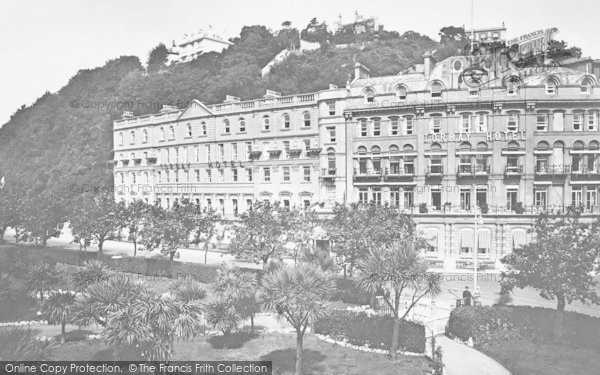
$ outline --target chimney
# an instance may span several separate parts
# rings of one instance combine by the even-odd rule
[[[160,111],[160,113],[163,113],[177,111],[180,109],[176,106],[172,105],[163,104],[162,108]]]
[[[364,79],[369,78],[369,73],[370,73],[369,69],[357,61],[354,65],[355,71],[354,80],[360,79]]]
[[[427,78],[430,75],[435,65],[435,60],[433,56],[433,52],[432,51],[428,51],[423,55],[424,61],[424,74]]]
[[[242,100],[238,97],[230,95],[226,95],[226,97],[224,101],[226,103],[240,102]]]
[[[266,89],[266,94],[262,97],[265,98],[276,98],[281,97],[281,93],[276,91]]]
[[[128,118],[132,118],[133,116],[133,112],[129,111],[124,111],[121,118],[124,119]]]

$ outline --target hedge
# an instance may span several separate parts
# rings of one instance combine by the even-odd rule
[[[317,321],[314,326],[314,332],[325,335],[340,341],[345,340],[352,345],[365,346],[372,348],[388,350],[392,347],[393,331],[393,318],[389,316],[374,315],[370,316],[363,312],[356,312],[344,310],[334,310],[323,318]],[[424,326],[417,323],[401,320],[400,325],[399,340],[398,347],[403,351],[418,353],[424,353],[426,340]]]
[[[361,289],[353,279],[349,279],[337,278],[336,281],[336,292],[329,298],[333,301],[340,301],[351,304],[362,305],[366,305],[370,304],[370,294]]]
[[[120,259],[112,259],[110,255],[56,248],[41,248],[26,246],[17,246],[6,248],[0,248],[0,264],[9,265],[21,262],[28,264],[37,264],[43,262],[68,264],[78,266],[91,259],[98,259],[105,263],[111,270],[115,271],[138,274],[151,277],[162,277],[175,278],[192,277],[201,283],[212,283],[215,279],[218,265],[210,265],[173,261],[166,259],[124,257]],[[244,271],[256,273],[261,272],[260,270],[243,268]]]
[[[548,308],[524,306],[471,306],[454,309],[451,314],[448,325],[448,333],[452,336],[465,340],[472,336],[477,345],[482,345],[516,334],[539,341],[552,340],[555,328],[556,310]],[[564,313],[564,330],[561,339],[573,347],[590,347],[600,349],[600,318],[569,311]]]

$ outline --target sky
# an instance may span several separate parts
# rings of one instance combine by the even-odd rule
[[[265,25],[277,31],[283,21],[290,20],[295,28],[304,28],[313,16],[332,25],[341,14],[343,23],[352,22],[356,11],[363,16],[374,16],[388,30],[404,31],[413,30],[437,40],[439,29],[447,25],[464,26],[469,29],[471,25],[471,0],[438,1],[428,0],[411,1],[399,0],[348,0],[340,1],[306,0],[199,1],[188,0],[0,0],[0,121],[0,125],[8,121],[11,115],[23,104],[30,105],[46,91],[55,92],[65,85],[78,70],[101,66],[108,60],[124,55],[136,55],[145,63],[149,51],[160,42],[167,44],[212,25],[214,32],[229,38],[237,36],[244,25]],[[473,27],[478,28],[499,26],[505,22],[508,39],[536,30],[554,27],[560,29],[556,37],[582,48],[584,56],[600,57],[599,29],[597,23],[600,7],[599,0],[474,0]]]

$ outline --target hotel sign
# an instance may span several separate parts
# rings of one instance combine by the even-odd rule
[[[518,45],[519,51],[521,55],[533,54],[546,52],[548,48],[548,44],[552,39],[552,34],[559,30],[555,28],[549,28],[551,29],[539,30],[531,33],[525,34],[513,39],[507,41],[506,45],[509,46]]]
[[[435,142],[441,143],[452,142],[459,142],[470,141],[471,133],[443,133],[425,134],[425,141],[430,143]],[[525,135],[525,131],[496,131],[498,132],[474,133],[477,134],[485,134],[487,141],[497,141],[526,140]]]

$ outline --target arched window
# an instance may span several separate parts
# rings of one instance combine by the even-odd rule
[[[552,95],[557,94],[558,86],[558,81],[555,77],[551,77],[545,80],[545,88],[546,94]]]
[[[245,132],[246,130],[246,126],[244,118],[240,118],[238,123],[239,125],[239,131],[241,132]]]
[[[471,144],[468,142],[463,142],[459,145],[459,149],[466,150],[470,150],[471,148]]]
[[[175,139],[175,130],[173,126],[170,126],[169,131],[170,129],[170,138],[171,140]]]
[[[366,155],[367,153],[367,148],[363,146],[359,146],[358,149],[359,156],[360,155]]]
[[[544,150],[549,149],[549,144],[545,141],[541,141],[537,143],[536,149],[540,150]]]
[[[482,151],[488,150],[488,144],[485,142],[479,142],[478,144],[477,142],[476,148],[477,150]]]
[[[311,125],[311,117],[309,112],[304,112],[303,115],[303,119],[304,127],[310,127]]]
[[[592,92],[593,82],[591,78],[587,77],[581,81],[580,90],[582,94],[591,94]]]
[[[264,115],[266,116],[263,116],[263,130],[265,131],[269,131],[270,129],[270,119],[268,115]]]
[[[590,141],[588,147],[591,150],[596,150],[600,149],[600,143],[598,141],[592,140],[594,141]]]
[[[405,144],[403,147],[403,151],[406,152],[410,152],[414,151],[414,147],[410,144]]]
[[[223,123],[224,125],[224,133],[229,134],[230,132],[230,121],[228,119],[224,119]]]
[[[122,132],[120,132],[118,138],[118,142],[119,146],[123,146],[124,141],[124,137]]]
[[[143,143],[147,143],[148,141],[148,133],[146,129],[144,129],[143,132]]]
[[[553,144],[553,148],[565,148],[565,146],[564,142],[563,142],[559,140],[560,141],[555,141]]]
[[[439,143],[435,142],[431,144],[430,149],[432,151],[439,151],[443,148],[442,147]]]
[[[378,146],[372,146],[371,148],[373,169],[375,173],[380,173],[382,169],[381,168],[381,157],[380,159],[381,153],[381,148]]]
[[[335,175],[336,167],[336,159],[335,150],[332,148],[328,148],[327,152],[328,168],[328,174],[333,175],[331,174]]]
[[[374,100],[375,94],[375,90],[372,88],[366,88],[363,92],[364,97],[366,102],[373,102]]]
[[[441,98],[443,87],[443,86],[440,82],[436,81],[430,85],[431,98]]]
[[[160,129],[160,139],[161,141],[165,141],[166,137],[165,132],[165,130],[162,126]]]
[[[192,137],[193,133],[192,132],[192,128],[191,124],[188,123],[187,125],[187,129],[188,137]]]
[[[381,150],[379,146],[374,146],[371,148],[371,152],[374,154],[372,155],[379,154],[381,153]]]
[[[514,141],[510,141],[507,146],[508,149],[511,150],[518,150],[519,148],[520,147],[518,142]]]
[[[135,132],[133,129],[130,134],[130,142],[131,144],[135,144]]]
[[[585,145],[583,141],[582,141],[579,140],[574,142],[573,147],[574,150],[581,150],[585,148]]]
[[[205,136],[207,135],[207,127],[205,122],[203,122],[201,123],[202,135]]]
[[[508,95],[517,95],[519,91],[519,87],[522,85],[520,78],[517,76],[510,76],[506,81],[506,86]]]
[[[389,152],[392,153],[399,152],[399,147],[397,145],[393,144],[389,146]]]
[[[407,96],[407,91],[408,93],[407,87],[403,85],[399,85],[401,86],[397,86],[396,91],[396,96],[398,100],[405,100]]]
[[[291,125],[290,121],[290,117],[289,114],[285,113],[282,116],[282,125],[283,129],[289,129]]]

